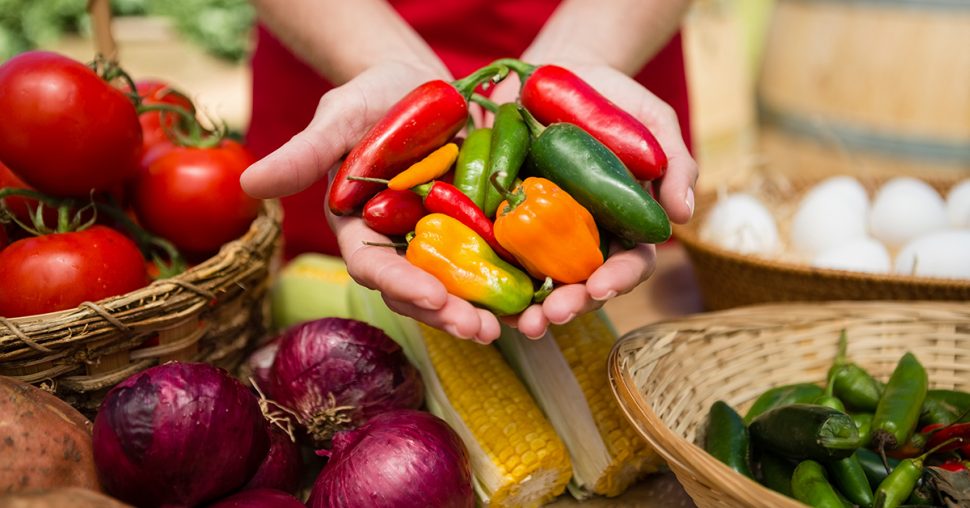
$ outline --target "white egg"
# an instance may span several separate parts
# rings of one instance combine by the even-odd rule
[[[824,268],[875,273],[889,273],[892,265],[889,253],[883,244],[871,238],[864,238],[831,247],[816,256],[812,262],[813,266]]]
[[[957,228],[970,228],[970,178],[963,181],[951,188],[947,196],[946,202],[947,214],[950,225]]]
[[[791,221],[790,236],[792,244],[797,250],[810,256],[814,256],[830,248],[841,245],[866,237],[866,223],[867,217],[864,206],[860,207],[858,202],[848,201],[842,193],[828,193],[822,192],[808,195],[803,198]]]
[[[948,222],[944,201],[937,191],[923,181],[908,177],[897,177],[884,184],[879,190],[873,202],[869,217],[869,231],[872,237],[892,247],[898,247],[920,236],[945,228]]]
[[[907,244],[898,254],[895,261],[895,272],[899,274],[951,278],[970,278],[970,230],[947,230],[921,236]]]
[[[814,199],[819,199],[818,196],[832,197],[858,209],[864,213],[868,213],[870,202],[867,191],[863,185],[854,177],[842,175],[828,178],[820,182],[811,188],[803,197],[802,202]]]
[[[731,195],[719,201],[707,215],[700,232],[701,239],[720,246],[726,249],[748,254],[770,254],[780,250],[781,246],[776,222],[770,211],[755,196],[740,193]]]

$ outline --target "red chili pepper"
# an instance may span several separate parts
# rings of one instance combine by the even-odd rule
[[[424,206],[430,213],[442,213],[456,219],[473,230],[486,241],[493,250],[504,259],[516,265],[515,257],[499,244],[494,234],[493,223],[477,205],[454,185],[439,181],[434,181],[416,187],[412,189],[424,198]]]
[[[362,212],[362,217],[366,225],[376,232],[390,236],[400,236],[412,231],[419,220],[428,213],[423,204],[421,196],[409,190],[399,190],[385,189],[374,196],[365,203]]]
[[[502,59],[492,63],[506,65],[518,74],[523,82],[520,94],[521,104],[543,124],[562,122],[574,124],[586,131],[614,152],[638,180],[647,181],[663,177],[667,166],[667,157],[659,143],[649,129],[632,115],[620,108],[571,71],[555,65],[534,66],[514,59]]]
[[[349,215],[382,188],[378,185],[364,181],[348,180],[348,176],[390,179],[447,142],[465,126],[468,116],[468,100],[476,87],[486,80],[504,78],[509,69],[502,65],[494,64],[485,67],[460,80],[451,83],[441,80],[433,80],[420,85],[391,107],[382,119],[375,124],[349,153],[339,169],[330,189],[328,206],[335,215]]]
[[[927,441],[927,447],[931,448],[954,438],[960,438],[951,443],[941,448],[939,452],[946,452],[960,449],[970,444],[970,422],[966,423],[954,423],[934,431]]]
[[[954,472],[967,471],[969,470],[966,461],[955,460],[951,460],[938,465],[940,466],[937,466],[948,471]]]

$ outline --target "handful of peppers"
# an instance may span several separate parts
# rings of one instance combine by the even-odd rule
[[[848,506],[891,508],[905,505],[950,506],[941,485],[958,484],[970,495],[970,393],[953,390],[929,389],[927,372],[912,353],[902,355],[887,382],[881,383],[846,356],[846,337],[843,331],[836,360],[831,366],[825,388],[808,382],[775,387],[761,394],[743,417],[721,400],[710,408],[704,448],[728,467],[769,487],[813,507]]]
[[[651,132],[633,116],[620,109],[570,71],[551,65],[536,67],[517,60],[500,59],[453,83],[437,80],[424,83],[398,101],[349,153],[338,171],[329,191],[329,209],[336,215],[360,214],[370,228],[389,237],[404,237],[407,260],[438,278],[451,293],[500,315],[518,314],[534,301],[540,301],[557,284],[583,283],[605,260],[609,238],[627,245],[664,242],[671,234],[668,216],[641,183],[664,176],[666,156]],[[519,101],[498,105],[474,93],[480,85],[498,82],[514,70],[523,82]],[[474,128],[467,109],[473,100],[495,113],[493,127]],[[455,137],[467,126],[467,138]]]

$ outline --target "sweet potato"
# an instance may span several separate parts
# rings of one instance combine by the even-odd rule
[[[130,506],[100,493],[76,487],[71,487],[43,492],[5,496],[0,496],[0,508],[130,508]]]
[[[8,377],[0,376],[0,473],[0,495],[31,492],[73,486],[100,491],[93,456],[91,433],[92,423],[69,405],[48,392]]]

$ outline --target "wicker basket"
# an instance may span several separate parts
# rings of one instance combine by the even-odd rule
[[[771,259],[736,253],[700,239],[699,232],[708,212],[718,200],[716,192],[698,195],[695,219],[685,226],[673,226],[674,235],[684,246],[691,260],[705,307],[712,311],[747,305],[780,302],[798,302],[848,300],[970,300],[970,280],[931,278],[890,274],[882,275],[812,267],[796,253],[788,250]],[[748,192],[759,197],[777,218],[781,238],[788,238],[788,223],[802,195],[820,180],[813,179],[792,179],[782,176],[762,176],[754,177],[744,188],[735,190]],[[859,178],[871,194],[885,181],[887,177]],[[958,179],[927,181],[944,194]]]
[[[142,289],[96,302],[86,302],[77,308],[47,314],[9,319],[0,317],[0,375],[10,376],[46,388],[88,415],[92,414],[108,389],[134,373],[159,363],[172,360],[209,362],[229,369],[235,369],[247,347],[262,337],[269,321],[268,303],[265,296],[272,273],[278,264],[282,211],[277,201],[264,201],[263,209],[246,234],[222,247],[218,254],[175,277],[156,281]]]
[[[708,410],[715,400],[723,400],[743,414],[758,395],[770,387],[797,382],[824,382],[826,371],[835,357],[840,330],[847,329],[849,356],[879,379],[887,380],[902,353],[912,351],[927,369],[931,386],[938,388],[970,390],[970,304],[938,302],[873,302],[764,305],[703,314],[680,320],[657,323],[630,332],[617,342],[608,361],[613,390],[629,419],[665,460],[697,506],[795,508],[803,505],[734,472],[701,449]]]

